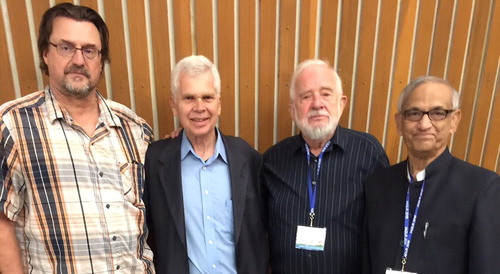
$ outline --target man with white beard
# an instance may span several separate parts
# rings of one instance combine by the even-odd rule
[[[264,163],[261,173],[262,191],[267,215],[266,219],[270,249],[270,262],[273,274],[278,273],[360,273],[362,258],[362,227],[364,208],[364,182],[366,177],[375,171],[388,166],[388,159],[380,143],[372,135],[344,128],[338,125],[339,120],[347,102],[347,97],[343,94],[341,81],[338,75],[326,62],[319,60],[307,60],[298,65],[291,82],[289,111],[292,118],[302,133],[288,138],[273,146],[263,155]]]

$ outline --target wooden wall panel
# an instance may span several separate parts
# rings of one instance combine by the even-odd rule
[[[396,0],[265,0],[137,0],[131,1],[111,0],[81,0],[76,2],[101,11],[110,29],[111,64],[99,83],[99,89],[104,96],[129,106],[146,119],[161,137],[174,129],[174,120],[168,102],[170,94],[170,71],[175,62],[190,54],[203,54],[218,65],[222,80],[222,114],[219,124],[224,133],[239,135],[262,152],[278,141],[296,132],[288,112],[290,78],[297,63],[310,58],[322,58],[337,68],[343,80],[345,93],[349,98],[349,104],[340,120],[343,126],[372,133],[385,147],[392,164],[406,158],[406,150],[397,132],[394,118],[398,96],[404,86],[413,78],[430,73],[447,79],[461,94],[463,118],[457,132],[450,142],[451,151],[455,156],[499,172],[500,158],[500,97],[497,93],[500,85],[500,4],[494,0],[422,0],[418,1]],[[47,83],[47,77],[41,77],[35,66],[39,55],[33,53],[28,16],[32,17],[36,29],[42,14],[50,5],[66,0],[1,0],[0,7],[6,12],[0,14],[0,103],[14,99],[17,92],[24,95]],[[16,71],[11,71],[10,59],[15,60]],[[9,17],[9,25],[4,24],[5,15]],[[8,42],[12,42],[13,49],[9,49]]]
[[[132,108],[130,94],[130,85],[128,71],[128,65],[126,53],[126,48],[127,42],[125,38],[125,30],[123,21],[122,6],[120,1],[105,1],[104,6],[106,17],[105,19],[110,33],[110,40],[109,44],[110,48],[110,74],[112,90],[112,99]]]
[[[152,36],[152,40],[154,67],[154,74],[156,93],[156,108],[158,116],[158,129],[160,138],[168,133],[170,133],[174,126],[173,116],[169,102],[170,94],[170,75],[171,71],[169,34],[168,9],[166,1],[151,1],[150,5],[151,14]]]
[[[213,23],[213,12],[212,1],[202,0],[196,0],[195,3],[195,33],[196,37],[195,42],[196,47],[195,54],[202,55],[213,61],[214,59],[214,42],[213,31],[214,27],[212,21]]]
[[[355,59],[354,59],[356,44],[358,4],[356,1],[343,1],[342,8],[342,13],[340,23],[340,33],[339,38],[340,42],[338,54],[337,71],[343,83],[343,89],[344,93],[349,99],[342,116],[339,122],[342,125],[349,126],[349,121],[350,101],[353,96],[352,86],[353,70]]]
[[[18,67],[18,75],[21,94],[24,95],[28,94],[38,89],[34,60],[32,52],[31,41],[28,23],[28,20],[19,20],[19,18],[26,18],[27,15],[25,2],[10,0],[7,1],[9,15],[12,39],[14,49],[15,59]],[[19,70],[22,67],[22,71]]]
[[[450,33],[451,24],[450,24],[453,14],[453,7],[454,1],[439,1],[435,19],[434,19],[436,23],[434,33],[433,42],[431,50],[434,54],[432,54],[430,65],[430,74],[440,77],[444,77],[446,65],[446,60],[448,56],[448,44]]]
[[[295,15],[296,11],[296,1],[280,1],[280,7],[279,28],[278,54],[279,58],[278,63],[278,96],[277,113],[278,117],[277,126],[277,139],[281,140],[291,135],[292,131],[292,121],[289,112],[289,86],[295,63],[295,45],[296,33],[295,29],[296,21],[296,17],[290,15]]]
[[[0,21],[2,25],[0,28],[0,80],[0,104],[12,99],[16,97],[15,94],[12,71],[11,71],[7,41],[5,30],[3,27],[4,23],[4,18],[2,12],[0,12]]]
[[[239,100],[237,103],[239,106],[239,135],[252,145],[255,145],[255,135],[256,131],[255,124],[256,110],[255,106],[256,82],[256,66],[255,62],[256,54],[256,19],[256,0],[246,0],[239,3],[239,11],[238,15],[239,27],[238,31],[239,35],[238,39],[239,41],[239,70]]]
[[[427,1],[420,1],[419,4],[416,34],[414,44],[414,53],[412,59],[411,77],[412,79],[422,75],[427,75],[429,70],[430,57],[431,53],[431,47],[434,28],[436,2],[431,0]]]
[[[462,118],[458,130],[454,137],[453,148],[453,154],[458,157],[466,159],[468,148],[472,132],[471,127],[474,121],[474,115],[472,115],[476,108],[478,87],[482,69],[483,55],[483,48],[486,42],[486,32],[490,15],[489,13],[490,1],[475,1],[474,14],[472,25],[472,30],[470,38],[470,42],[465,65],[465,72],[463,84],[461,88],[461,102]]]
[[[130,31],[130,41],[132,60],[131,64],[134,77],[133,80],[133,93],[135,97],[136,113],[148,121],[153,121],[151,94],[150,73],[148,57],[148,52],[143,48],[147,48],[146,25],[142,22],[145,22],[145,10],[144,3],[137,1],[128,1],[128,19],[129,17],[128,27]]]
[[[399,9],[399,21],[397,26],[396,45],[394,70],[391,84],[392,92],[387,95],[389,98],[389,106],[388,115],[386,121],[386,138],[385,149],[387,154],[390,159],[397,159],[399,156],[399,149],[400,145],[398,141],[399,137],[394,117],[397,112],[397,103],[400,92],[406,85],[408,81],[411,64],[412,46],[414,42],[414,35],[416,12],[416,1],[409,1],[407,2],[401,2],[401,5]]]
[[[471,137],[470,146],[476,149],[470,149],[470,152],[467,156],[466,160],[477,165],[482,164],[482,157],[486,145],[485,141],[496,137],[488,135],[488,127],[495,126],[490,120],[497,120],[497,128],[498,126],[498,116],[491,116],[493,112],[492,103],[495,99],[495,86],[498,80],[497,70],[499,62],[500,50],[500,43],[498,42],[500,38],[500,5],[496,5],[492,13],[488,16],[491,20],[488,27],[491,36],[487,38],[484,59],[484,63],[480,77],[481,84],[478,90],[478,100],[476,113],[472,129],[473,133]],[[500,143],[497,137],[497,145]]]
[[[335,68],[336,62],[336,52],[338,16],[338,10],[339,0],[331,0],[321,2],[322,5],[318,13],[321,17],[320,30],[320,34],[318,38],[319,42],[319,52],[317,56],[320,59],[327,61]]]
[[[175,58],[176,62],[189,55],[194,54],[192,48],[191,25],[191,16],[190,5],[189,1],[185,0],[175,1],[176,0],[171,0],[173,5],[174,27],[174,39],[173,43],[175,46]]]
[[[258,117],[259,126],[258,135],[258,147],[259,151],[264,151],[274,143],[274,95],[276,62],[276,28],[277,0],[270,0],[266,1],[260,1],[259,11],[260,15],[259,32],[259,41],[260,53],[258,67],[259,82],[258,95],[259,100]]]
[[[352,106],[351,114],[352,128],[357,130],[364,131],[368,131],[368,117],[370,105],[370,100],[372,88],[372,74],[374,67],[374,52],[376,44],[376,24],[372,23],[377,21],[379,0],[375,0],[372,5],[368,5],[362,9],[360,18],[359,37],[359,44],[364,46],[360,49],[358,47],[355,81],[353,88],[355,94],[349,98]]]
[[[393,44],[394,39],[397,13],[398,6],[397,1],[391,1],[388,3],[384,2],[381,6],[380,18],[379,19],[378,40],[376,55],[376,67],[374,71],[376,79],[373,89],[373,96],[370,120],[370,127],[369,132],[372,134],[385,146],[384,137],[385,127],[387,98],[390,86],[390,78],[392,72]]]
[[[218,66],[221,79],[221,98],[222,110],[219,124],[224,134],[235,135],[235,116],[240,114],[236,113],[235,104],[235,53],[234,20],[235,16],[234,11],[234,2],[230,1],[218,1],[218,11],[217,15],[218,27],[218,49],[219,55]]]

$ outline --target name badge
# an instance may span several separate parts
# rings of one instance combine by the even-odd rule
[[[397,270],[387,269],[385,273],[388,274],[419,274],[415,272],[399,271]]]
[[[298,226],[297,229],[296,242],[295,247],[298,249],[310,250],[315,251],[323,251],[325,243],[326,235],[326,228],[311,227],[303,226]]]

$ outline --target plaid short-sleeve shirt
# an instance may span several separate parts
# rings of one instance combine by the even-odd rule
[[[90,137],[72,119],[68,113],[47,88],[7,103],[0,107],[0,211],[16,223],[17,236],[22,252],[25,270],[31,273],[154,273],[151,251],[146,243],[147,231],[145,223],[145,208],[142,200],[143,182],[143,164],[145,151],[152,138],[151,129],[144,120],[123,105],[103,99],[98,93],[100,116],[94,135]]]

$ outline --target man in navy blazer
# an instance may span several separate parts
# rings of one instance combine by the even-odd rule
[[[190,273],[266,273],[268,266],[268,255],[258,183],[258,174],[261,163],[261,155],[240,138],[223,135],[216,127],[221,108],[220,99],[220,78],[216,68],[205,56],[189,56],[180,61],[172,71],[172,87],[171,106],[174,114],[179,120],[183,130],[178,137],[157,141],[150,145],[147,152],[145,165],[146,175],[144,198],[149,236],[148,240],[154,253],[154,262],[157,272],[177,274]]]
[[[447,142],[456,129],[460,120],[459,95],[447,81],[428,75],[416,79],[407,86],[400,95],[396,117],[398,129],[408,150],[407,160],[370,176],[366,183],[366,196],[364,254],[364,273],[408,273],[500,273],[500,176],[493,172],[465,162],[452,156],[447,147]]]

